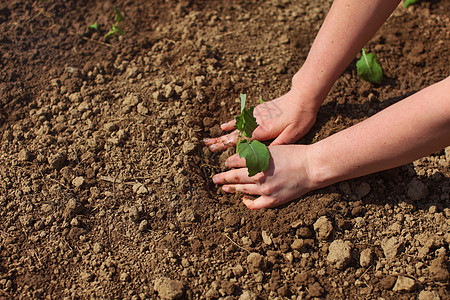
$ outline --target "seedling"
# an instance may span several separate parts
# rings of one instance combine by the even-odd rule
[[[252,105],[249,109],[245,109],[246,99],[246,94],[240,94],[241,102],[241,114],[235,117],[236,121],[235,127],[238,131],[237,144],[237,152],[241,158],[244,157],[246,161],[246,165],[249,177],[256,175],[257,173],[265,171],[269,167],[270,154],[266,146],[262,143],[256,140],[250,141],[252,137],[253,132],[258,126],[256,119],[253,114],[254,108]]]
[[[362,55],[360,59],[356,63],[357,68],[357,72],[362,79],[370,82],[379,84],[382,80],[383,74],[382,70],[379,64],[377,63],[375,54],[372,53],[366,54],[365,49],[362,49]]]
[[[125,33],[122,29],[118,27],[119,23],[123,21],[124,19],[123,15],[120,12],[116,7],[114,7],[114,11],[116,15],[116,19],[114,24],[112,25],[111,30],[107,33],[105,34],[105,38],[108,38],[112,36],[122,35],[126,34]]]
[[[404,5],[405,8],[407,8],[412,4],[414,4],[418,2],[420,0],[405,0]]]
[[[88,29],[93,29],[97,31],[98,31],[98,22],[96,22],[93,24],[88,26]]]

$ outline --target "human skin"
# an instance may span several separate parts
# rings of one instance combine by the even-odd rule
[[[249,178],[244,160],[235,155],[227,159],[226,166],[234,169],[214,176],[213,181],[217,184],[223,184],[223,190],[227,192],[239,192],[261,196],[253,201],[244,196],[243,203],[252,209],[274,207],[295,199],[312,190],[332,184],[339,181],[360,176],[401,165],[438,150],[450,144],[450,98],[449,78],[433,85],[397,103],[368,119],[354,126],[312,145],[300,145],[278,146],[296,140],[308,131],[323,100],[335,81],[367,41],[380,27],[400,1],[378,0],[366,2],[335,0],[313,44],[307,59],[302,67],[293,78],[290,92],[275,100],[282,112],[272,120],[258,119],[258,115],[264,115],[265,107],[259,106],[255,108],[257,120],[260,125],[254,132],[254,138],[260,140],[276,138],[269,148],[271,159],[268,170]],[[224,149],[235,144],[236,132],[217,138],[204,141],[214,151]],[[229,122],[221,126],[225,130],[231,130],[234,123]],[[333,48],[333,55],[328,55]]]
[[[251,209],[268,208],[278,206],[297,198],[312,190],[344,180],[361,176],[399,166],[441,149],[450,144],[450,77],[441,81],[391,106],[364,121],[311,145],[286,145],[269,147],[271,158],[268,170],[249,178],[244,160],[235,154],[226,161],[226,166],[234,169],[214,176],[213,181],[217,184],[223,184],[223,190],[227,192],[239,192],[261,196],[255,200],[243,199],[244,204]]]
[[[346,0],[335,0],[320,30],[316,37],[305,62],[299,71],[293,76],[291,91],[276,99],[256,106],[254,113],[259,126],[253,133],[253,139],[262,141],[271,139],[275,139],[270,145],[277,145],[293,143],[308,132],[315,122],[317,113],[326,96],[337,79],[361,49],[391,14],[400,1],[384,0],[364,1]],[[205,144],[213,151],[224,150],[229,147],[236,145],[237,131],[217,138],[209,138],[204,140]],[[221,128],[226,131],[234,129],[235,120],[222,124]]]

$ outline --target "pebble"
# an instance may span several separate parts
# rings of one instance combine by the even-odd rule
[[[337,269],[342,270],[348,265],[351,259],[351,246],[347,243],[344,241],[339,239],[332,242],[329,247],[329,253],[327,257],[327,262],[332,266]]]
[[[417,286],[417,284],[415,280],[409,277],[403,276],[399,276],[393,288],[393,291],[398,292],[408,292],[414,290]]]
[[[374,253],[372,249],[370,248],[366,248],[368,249],[364,249],[360,254],[360,263],[361,267],[366,268],[370,266],[373,262],[374,257]]]
[[[267,232],[263,230],[261,233],[263,241],[266,245],[270,245],[272,244],[272,240],[268,233]]]
[[[258,299],[257,295],[254,293],[250,291],[246,291],[248,290],[245,291],[240,295],[239,300],[254,300]]]
[[[118,130],[119,129],[118,125],[113,122],[109,122],[109,123],[104,124],[104,129],[109,132],[113,132]]]
[[[332,223],[328,217],[326,216],[322,216],[314,223],[313,227],[319,240],[324,240],[328,239],[331,235],[333,231],[333,227]]]
[[[148,221],[146,220],[142,220],[139,225],[139,226],[138,230],[142,232],[146,230],[148,227]]]
[[[130,277],[129,273],[123,272],[120,275],[120,281],[124,282],[128,282],[130,281]]]
[[[391,237],[391,238],[383,240],[381,244],[385,257],[390,260],[394,259],[403,249],[403,241],[400,239],[396,237]]]
[[[96,242],[95,242],[93,246],[93,252],[96,254],[103,252],[103,247],[100,243]]]
[[[196,148],[196,144],[190,141],[185,141],[183,144],[182,148],[183,152],[183,153],[188,154],[192,153]]]
[[[132,188],[134,193],[139,194],[144,194],[148,193],[148,189],[142,184],[140,183],[135,183]]]
[[[324,290],[322,286],[321,286],[319,282],[314,282],[316,283],[311,284],[308,286],[309,296],[314,297],[320,297],[324,294]]]
[[[419,293],[417,300],[441,300],[441,298],[437,292],[435,291],[426,291],[424,290]]]
[[[170,300],[178,298],[182,296],[183,294],[184,286],[182,282],[177,280],[173,280],[169,278],[165,277],[160,277],[162,278],[157,278],[155,281],[154,288],[158,293],[161,299],[165,299]]]
[[[140,99],[138,95],[131,93],[124,98],[123,102],[122,102],[124,106],[136,106],[140,101]]]
[[[50,157],[48,161],[52,168],[57,170],[61,169],[65,165],[67,158],[67,153],[65,152],[60,152],[56,154],[51,156]]]
[[[137,111],[138,113],[143,115],[147,115],[149,114],[149,110],[143,103],[139,103],[137,106]]]
[[[355,193],[358,197],[360,199],[369,194],[371,190],[371,188],[369,184],[365,182],[362,182],[360,185],[355,188]]]
[[[428,188],[424,183],[416,179],[414,179],[408,184],[407,189],[407,195],[410,199],[414,201],[418,201],[424,199],[428,196],[429,193]]]
[[[33,156],[31,152],[27,151],[26,149],[22,149],[19,153],[18,156],[18,160],[21,161],[31,161],[33,160]]]
[[[261,269],[263,266],[264,261],[264,257],[260,254],[255,252],[251,252],[247,257],[247,263],[248,263],[251,270],[255,271]]]
[[[82,176],[77,176],[79,177],[75,177],[72,181],[72,185],[77,188],[80,187],[84,184],[85,180]]]

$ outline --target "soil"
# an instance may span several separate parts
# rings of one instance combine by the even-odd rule
[[[147,1],[33,1],[13,0],[0,3],[0,141],[0,299],[83,299],[94,298],[149,299],[348,299],[448,299],[450,223],[450,148],[445,149],[396,169],[348,181],[318,190],[275,210],[249,211],[240,201],[241,195],[227,195],[211,182],[211,176],[224,169],[223,162],[235,149],[215,154],[202,145],[202,138],[221,135],[219,125],[239,112],[239,92],[247,93],[250,99],[270,100],[288,91],[291,78],[305,60],[311,44],[329,8],[331,1],[278,0],[188,1],[159,0]],[[357,78],[355,59],[336,83],[320,110],[316,124],[299,143],[310,144],[354,124],[413,93],[449,76],[449,1],[422,1],[406,9],[401,5],[365,48],[376,54],[385,74],[381,85],[371,85]],[[120,10],[126,19],[118,25],[126,35],[104,39],[115,20],[113,6]],[[98,21],[99,31],[86,28]]]

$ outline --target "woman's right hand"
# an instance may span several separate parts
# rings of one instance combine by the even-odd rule
[[[308,132],[315,122],[319,105],[303,96],[301,92],[293,89],[291,89],[288,93],[276,99],[260,104],[255,107],[254,114],[259,126],[254,130],[252,139],[261,141],[275,139],[270,146],[294,143]],[[208,138],[204,139],[205,145],[209,146],[212,151],[220,151],[236,145],[238,133],[237,130],[217,138]],[[234,130],[235,120],[233,120],[221,125],[222,130],[227,131]]]

